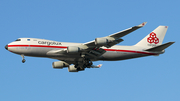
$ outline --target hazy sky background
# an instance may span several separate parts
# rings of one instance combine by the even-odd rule
[[[1,50],[0,83],[0,100],[3,101],[77,101],[81,100],[86,101],[180,101],[180,56],[179,52],[180,24],[180,0],[135,0],[126,0],[124,1],[118,0],[40,0],[0,0],[0,44]],[[122,38],[125,40],[118,45],[134,45],[154,29],[160,25],[165,25],[170,26],[163,42],[175,41],[176,43],[167,49],[165,53],[159,56],[152,56],[140,58],[121,61],[102,61],[94,62],[95,65],[100,64],[104,65],[99,69],[87,69],[84,71],[76,73],[72,73],[68,72],[67,68],[61,69],[53,69],[51,63],[58,60],[44,58],[26,57],[26,63],[22,64],[20,56],[5,50],[5,45],[21,37],[26,37],[39,38],[65,42],[77,42],[84,43],[93,40],[97,37],[103,37],[139,24],[145,21],[148,22],[146,26]]]

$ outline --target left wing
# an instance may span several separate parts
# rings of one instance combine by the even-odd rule
[[[96,66],[95,65],[91,65],[92,68],[98,68],[102,67],[102,64],[100,64]]]

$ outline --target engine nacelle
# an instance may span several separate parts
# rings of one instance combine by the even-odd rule
[[[68,67],[68,71],[71,72],[78,72],[77,68],[75,68],[75,65],[71,65]]]
[[[102,45],[106,46],[109,42],[113,42],[115,39],[116,38],[108,37],[105,37],[101,38],[96,38],[95,40],[95,44],[97,45],[101,45],[104,46]]]
[[[69,64],[63,61],[56,61],[58,62],[53,62],[52,65],[52,67],[58,69],[62,69],[64,67],[68,67],[69,65]]]
[[[80,50],[80,48],[75,46],[70,46],[68,47],[67,48],[67,53],[78,53]]]
[[[68,68],[69,73],[70,72],[74,72],[83,71],[85,69],[75,68],[75,65],[70,65]]]
[[[106,45],[108,42],[107,38],[96,38],[95,40],[95,44],[98,45]]]

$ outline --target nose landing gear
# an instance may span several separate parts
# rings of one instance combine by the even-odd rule
[[[23,58],[25,58],[23,54],[21,55],[22,59],[22,63],[25,63],[26,60]]]
[[[24,59],[23,58],[22,63],[25,63],[26,60]]]

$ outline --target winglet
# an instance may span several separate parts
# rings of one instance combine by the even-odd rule
[[[139,25],[138,26],[138,27],[142,27],[146,25],[147,22],[144,22]]]
[[[96,66],[100,68],[101,66],[102,68],[102,64],[100,64]]]
[[[94,68],[99,68],[103,65],[101,64],[97,65],[98,66],[93,65],[90,67]]]

